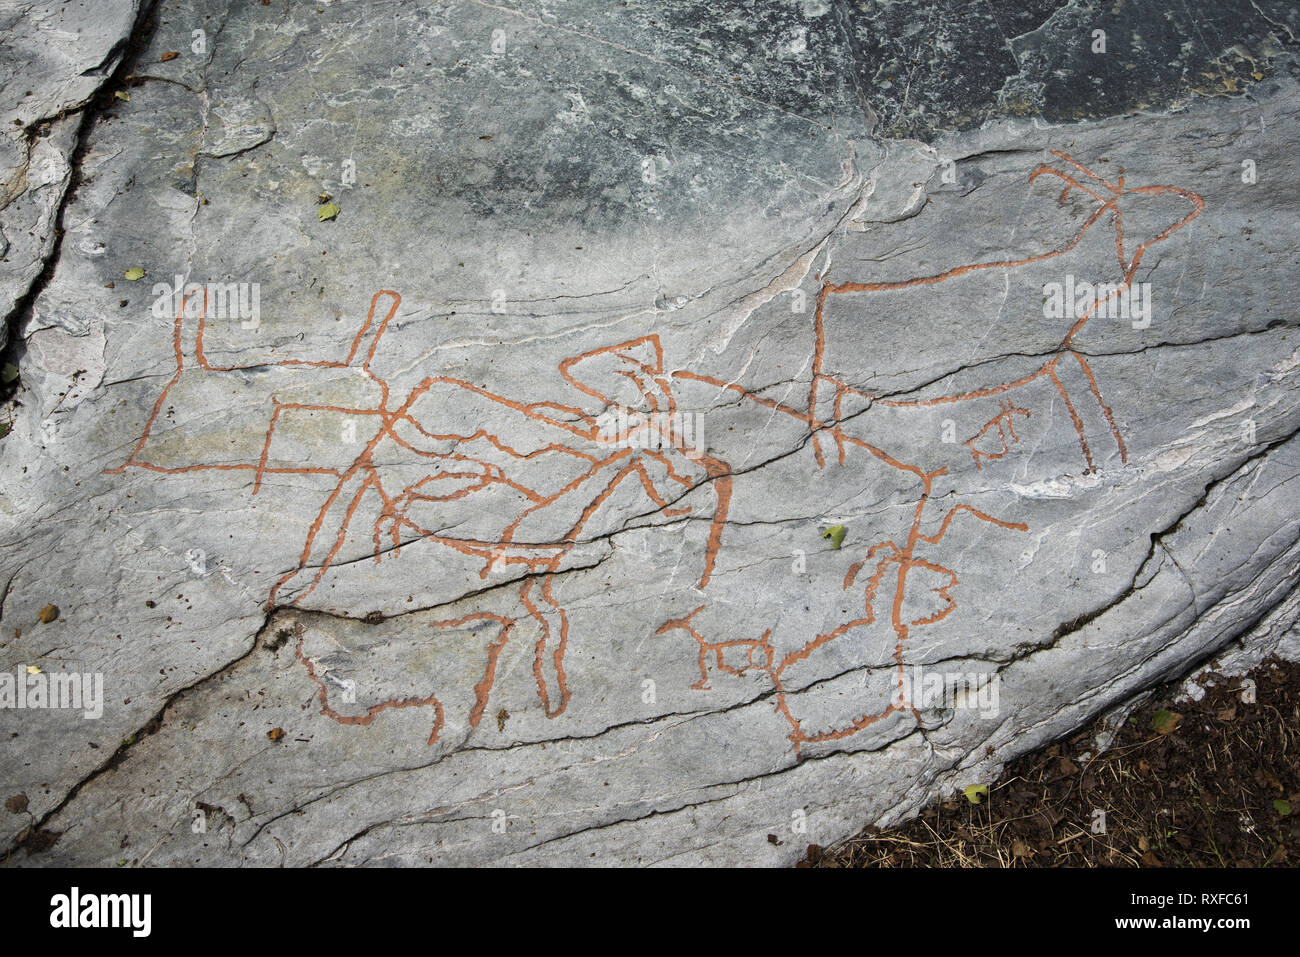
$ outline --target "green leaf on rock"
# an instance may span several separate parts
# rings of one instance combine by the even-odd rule
[[[341,211],[337,204],[330,202],[322,206],[318,211],[318,221],[325,221],[335,219]]]
[[[134,267],[124,272],[124,278],[130,281],[136,281],[143,278],[146,274],[145,270],[140,267]]]
[[[840,549],[846,533],[846,528],[842,525],[836,525],[828,528],[822,532],[822,537],[830,539],[835,549]]]

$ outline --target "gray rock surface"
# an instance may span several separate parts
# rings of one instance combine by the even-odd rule
[[[41,2],[0,2],[0,143],[0,318],[0,351],[7,345],[10,321],[54,251],[57,216],[72,175],[71,161],[79,130],[87,114],[81,111],[121,62],[138,10],[137,0],[45,0]]]
[[[1118,67],[1088,74],[1089,6],[1055,4],[1001,27],[1007,48],[984,60],[980,19],[928,33],[928,67],[912,64],[920,103],[941,101],[948,71],[973,77],[961,108],[915,110],[879,74],[891,57],[865,41],[877,22],[903,51],[923,28],[870,4],[791,3],[744,7],[470,2],[267,6],[164,1],[149,11],[105,4],[95,39],[5,48],[5,91],[36,73],[22,126],[44,132],[6,148],[14,191],[0,221],[30,224],[10,290],[21,384],[0,450],[0,676],[103,675],[102,716],[71,708],[0,707],[0,793],[27,795],[29,812],[0,815],[13,864],[781,864],[864,825],[893,822],[1227,649],[1293,647],[1300,540],[1300,342],[1290,281],[1300,249],[1292,13],[1263,4],[1212,46],[1186,47],[1180,77],[1237,47],[1258,69],[1221,92],[1160,72],[1147,100]],[[129,97],[86,107],[131,33]],[[38,37],[43,20],[15,5],[10,33]],[[1126,21],[1123,43],[1169,28]],[[925,674],[965,688],[936,695]]]

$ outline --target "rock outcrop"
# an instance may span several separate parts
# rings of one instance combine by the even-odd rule
[[[1294,9],[1258,1],[1222,29],[1222,49],[1154,12],[1059,4],[1017,5],[1019,21],[899,22],[840,3],[757,4],[755,10],[531,2],[221,4],[30,4],[6,14],[2,304],[20,383],[0,450],[0,680],[0,791],[28,801],[0,821],[15,864],[782,864],[871,822],[891,823],[1221,652],[1293,633],[1300,562],[1300,336],[1290,284],[1299,251]],[[1132,77],[1162,30],[1188,31],[1179,69]],[[1111,27],[1109,53],[1089,53],[1105,17],[1152,17]]]

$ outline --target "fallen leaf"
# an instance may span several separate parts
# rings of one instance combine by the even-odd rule
[[[275,727],[267,733],[267,737],[273,742],[278,742],[285,737],[285,732],[280,727]]]
[[[822,532],[822,537],[830,539],[835,549],[840,549],[846,533],[846,528],[842,525],[836,525],[828,528]]]
[[[325,221],[335,219],[341,211],[339,206],[332,202],[322,205],[318,212],[318,221]]]
[[[1138,847],[1140,851],[1145,853],[1150,850],[1150,845],[1148,839],[1143,835],[1139,835],[1138,840]]]
[[[1180,714],[1162,709],[1155,712],[1152,719],[1152,728],[1158,733],[1164,735],[1173,732],[1177,727],[1182,718]]]
[[[27,665],[26,670],[27,674],[32,675],[37,675],[43,673],[39,667],[32,665]]]
[[[124,101],[129,102],[131,99],[129,92],[119,90],[114,92],[114,97]]]
[[[7,384],[11,383],[19,377],[19,370],[17,366],[11,363],[6,363],[0,371],[0,382]]]
[[[41,623],[50,623],[54,621],[59,617],[60,611],[56,605],[52,604],[48,604],[41,609],[39,613],[39,619]]]
[[[1147,867],[1158,868],[1162,868],[1164,865],[1152,852],[1148,851],[1141,856],[1140,860],[1142,865]]]
[[[130,281],[137,281],[145,277],[146,273],[144,269],[140,267],[134,267],[124,271],[124,278]]]
[[[1290,802],[1284,799],[1275,799],[1272,803],[1279,816],[1286,817],[1290,815],[1292,811]]]
[[[985,785],[969,785],[964,790],[965,795],[970,803],[978,805],[989,793],[989,788]]]
[[[1019,839],[1013,840],[1012,849],[1013,857],[1022,858],[1028,858],[1034,856],[1034,850],[1028,845]]]
[[[160,62],[168,62],[179,57],[179,51],[167,51],[160,55]]]

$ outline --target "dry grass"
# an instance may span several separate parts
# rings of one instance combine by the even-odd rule
[[[1107,729],[1099,721],[1068,739],[1014,761],[977,806],[962,794],[930,806],[912,821],[884,831],[871,827],[831,849],[812,848],[800,866],[839,867],[1262,867],[1300,863],[1300,665],[1269,660],[1249,677],[1256,683],[1255,702],[1247,702],[1241,679],[1217,679],[1199,702],[1172,703],[1173,685],[1128,717],[1105,752],[1088,757],[1097,735]],[[1105,831],[1094,833],[1094,810],[1105,811]]]

